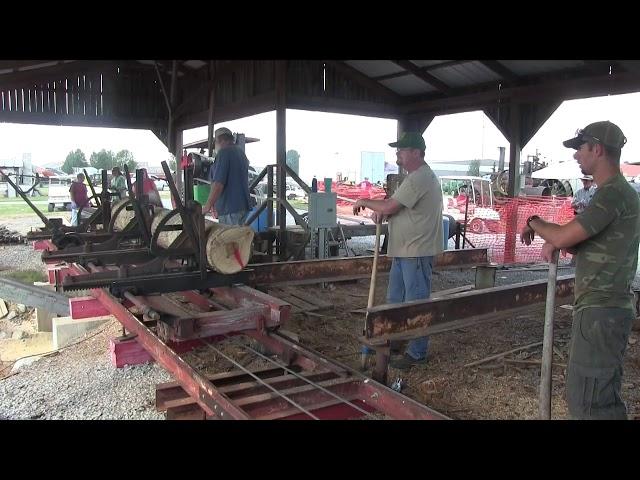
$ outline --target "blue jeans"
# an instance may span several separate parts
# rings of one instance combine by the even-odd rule
[[[224,215],[219,215],[218,219],[220,224],[231,225],[242,225],[242,221],[248,212],[246,211],[242,211],[231,213]]]
[[[401,303],[414,300],[429,299],[431,292],[433,255],[423,257],[393,257],[389,277],[386,303]],[[428,348],[429,336],[412,339],[407,346],[406,353],[415,359],[420,360],[426,357]],[[372,353],[370,348],[363,346],[363,353]]]

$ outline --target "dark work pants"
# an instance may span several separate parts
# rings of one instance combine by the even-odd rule
[[[621,387],[623,372],[623,359],[635,312],[629,309],[598,307],[584,309],[574,314],[567,372],[566,397],[571,418],[576,419],[627,419],[626,407],[621,397]]]

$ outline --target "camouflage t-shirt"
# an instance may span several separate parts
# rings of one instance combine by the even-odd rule
[[[631,286],[636,272],[640,234],[640,201],[638,195],[621,174],[617,174],[598,187],[589,205],[576,219],[591,237],[577,245],[575,280],[575,312],[587,307],[616,307],[633,309],[633,296]]]

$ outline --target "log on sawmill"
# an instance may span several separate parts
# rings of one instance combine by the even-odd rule
[[[221,273],[230,274],[240,271],[248,264],[251,255],[254,232],[252,228],[247,226],[234,226],[224,225],[205,219],[206,250],[208,266]],[[158,245],[163,248],[169,248],[180,235],[182,231],[163,231],[158,236]],[[160,223],[172,210],[155,207],[151,227],[152,236],[156,231]],[[133,217],[133,211],[129,212],[123,210],[117,215],[114,225],[115,230],[119,230],[128,224]],[[166,225],[178,225],[183,224],[180,215],[175,215],[168,221]]]
[[[251,255],[254,232],[250,226],[235,226],[225,225],[205,219],[206,251],[209,266],[220,273],[228,274],[235,273],[243,269],[249,261]],[[169,248],[181,233],[180,231],[169,231],[158,234],[158,245],[164,248]],[[165,209],[155,209],[154,216],[151,227],[152,235],[157,230],[159,223],[172,211]],[[182,223],[181,216],[175,215],[169,220],[168,225],[177,225]]]
[[[115,217],[113,221],[114,223],[114,231],[123,231],[135,217],[135,213],[133,209],[129,210],[125,207],[118,212],[118,208],[130,200],[128,198],[124,198],[113,202],[111,209],[112,213]]]

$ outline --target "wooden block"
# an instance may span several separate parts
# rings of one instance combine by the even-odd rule
[[[57,248],[52,244],[51,240],[36,240],[33,242],[33,246],[34,250],[38,251],[42,251],[46,250],[48,251],[57,250]]]
[[[103,316],[110,314],[109,310],[104,307],[98,300],[90,296],[85,296],[83,297],[69,298],[70,316],[74,319],[82,319]]]
[[[112,365],[120,369],[126,365],[136,365],[154,361],[154,359],[134,337],[127,336],[112,338],[109,341],[109,353]],[[202,345],[202,342],[196,339],[182,342],[169,342],[166,344],[177,353],[184,353]],[[212,341],[211,337],[204,340]]]

